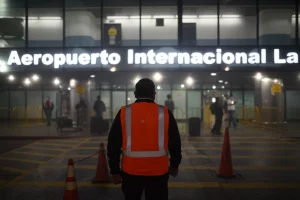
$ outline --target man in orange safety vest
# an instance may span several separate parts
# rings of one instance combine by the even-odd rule
[[[171,111],[165,106],[158,105],[154,102],[156,93],[155,90],[155,85],[151,79],[142,79],[136,83],[134,94],[137,100],[132,104],[122,107],[115,118],[108,136],[107,152],[113,183],[118,184],[122,182],[122,190],[126,200],[140,200],[145,189],[145,200],[168,200],[168,184],[169,174],[175,178],[178,173],[178,167],[182,159],[181,152],[181,140],[176,121]],[[122,162],[121,166],[122,170],[120,168],[120,155],[122,152]]]

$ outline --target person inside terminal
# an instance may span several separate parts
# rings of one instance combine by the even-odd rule
[[[59,187],[66,186],[66,192],[75,191],[75,181],[64,183],[61,174],[65,174],[67,162],[69,171],[73,162],[76,173],[80,199],[123,199],[123,193],[117,186],[89,183],[97,167],[95,179],[125,184],[124,192],[128,199],[141,199],[141,189],[154,187],[151,198],[159,199],[159,194],[164,194],[164,199],[285,199],[292,195],[300,196],[299,175],[299,155],[300,111],[300,0],[0,0],[0,136],[10,140],[0,140],[0,147],[7,150],[15,147],[13,138],[23,139],[15,145],[26,145],[0,156],[0,173],[6,174],[0,180],[0,185],[4,191],[0,199],[63,199]],[[145,91],[135,87],[143,79],[151,80],[151,94],[139,95]],[[176,173],[179,163],[179,140],[182,141],[182,160],[176,180],[168,176]],[[151,164],[148,159],[132,157],[138,151],[144,155],[158,155]],[[237,179],[224,181],[216,177],[225,173],[222,169],[230,169],[224,174]],[[156,137],[161,131],[162,124],[170,137]],[[156,154],[158,150],[168,150],[170,155]],[[162,107],[168,107],[168,112],[160,113]],[[137,192],[137,196],[129,196],[130,191]],[[98,170],[111,170],[111,175]],[[180,136],[174,144],[174,134]],[[108,165],[105,159],[106,149],[108,154]],[[162,141],[169,141],[161,149]],[[74,180],[68,172],[67,180]],[[174,147],[177,154],[174,162]],[[10,176],[18,176],[17,180]]]

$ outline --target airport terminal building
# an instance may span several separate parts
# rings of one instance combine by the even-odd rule
[[[122,106],[134,102],[134,85],[139,78],[148,77],[153,78],[157,87],[156,103],[164,104],[167,95],[171,94],[175,104],[175,118],[184,124],[189,117],[199,117],[205,121],[208,112],[207,107],[215,97],[231,93],[237,100],[237,117],[242,121],[276,126],[281,123],[298,120],[300,112],[299,15],[299,1],[291,0],[130,0],[123,1],[119,0],[5,0],[0,5],[0,85],[0,111],[1,119],[14,124],[21,118],[37,120],[43,119],[43,113],[40,107],[48,95],[53,100],[57,112],[52,113],[53,119],[65,112],[72,114],[79,95],[83,95],[88,103],[90,112],[98,94],[107,106],[105,118],[111,120]]]

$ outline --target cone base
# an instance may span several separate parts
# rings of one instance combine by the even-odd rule
[[[91,180],[92,184],[106,183],[110,183],[110,180],[106,180],[102,181],[96,180],[96,178],[94,178],[93,180],[92,178],[92,182]]]
[[[236,173],[234,172],[231,173],[226,175],[220,173],[220,171],[217,171],[216,173],[218,177],[223,178],[236,178]]]
[[[62,199],[67,200],[79,200],[78,192],[77,189],[76,190],[70,191],[65,191],[64,196],[64,198]]]

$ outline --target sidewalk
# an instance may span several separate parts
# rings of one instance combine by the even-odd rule
[[[75,138],[90,137],[91,135],[88,129],[86,129],[83,131],[77,131],[71,128],[63,130],[62,132],[57,132],[54,122],[50,127],[44,124],[33,125],[29,126],[17,127],[13,128],[3,127],[0,128],[0,139],[40,139],[71,138]],[[279,134],[270,130],[261,130],[249,127],[243,125],[239,125],[236,129],[230,129],[230,135],[235,136],[244,137],[242,136],[251,137],[259,137],[264,136],[273,137],[271,136],[280,137],[300,137],[299,131],[295,131],[288,134],[284,133]],[[201,130],[201,137],[221,137],[210,134],[210,130],[204,129],[206,130]],[[181,133],[182,138],[188,137],[188,133]],[[105,136],[108,134],[103,134],[99,136]]]
[[[89,130],[85,130],[80,132],[70,128],[68,130],[67,128],[61,132],[57,132],[55,124],[53,124],[49,126],[42,124],[38,124],[40,125],[34,125],[26,127],[20,127],[10,128],[6,127],[4,128],[0,127],[0,138],[3,139],[3,138],[8,139],[12,138],[25,139],[40,139],[61,138],[66,138],[83,137],[87,137],[91,136]]]

